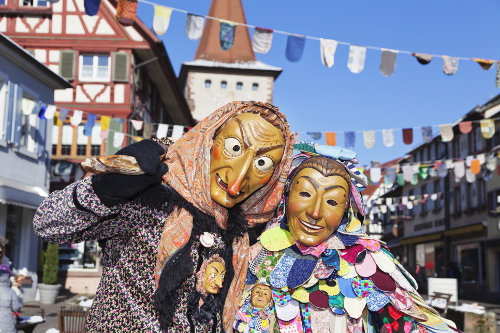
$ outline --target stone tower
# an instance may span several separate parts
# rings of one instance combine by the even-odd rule
[[[219,37],[220,29],[220,24],[219,20],[206,19],[205,24],[195,57],[194,61],[183,63],[179,77],[180,83],[194,118],[199,121],[218,108],[229,102],[239,100],[255,100],[272,103],[274,82],[281,72],[281,68],[268,65],[256,59],[252,46],[249,32],[247,27],[238,25],[235,32],[234,44],[230,50],[221,50]],[[208,16],[220,19],[247,24],[241,0],[212,0]]]

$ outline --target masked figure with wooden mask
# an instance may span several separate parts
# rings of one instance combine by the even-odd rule
[[[117,153],[118,158],[107,157],[99,159],[105,166],[90,163],[96,170],[105,169],[102,173],[72,184],[62,191],[52,193],[42,204],[35,217],[35,232],[46,241],[64,243],[98,239],[105,244],[103,259],[103,276],[87,321],[87,332],[120,332],[124,330],[156,332],[172,331],[185,332],[225,332],[231,330],[246,277],[249,243],[248,228],[269,221],[279,203],[291,161],[293,138],[285,118],[274,105],[258,102],[233,102],[219,109],[199,123],[166,150],[157,143],[147,139],[126,147]],[[207,293],[217,300],[208,312],[195,312],[203,298],[198,293],[196,275],[202,264],[217,253],[225,262],[225,278],[209,285],[215,293]]]
[[[402,332],[452,331],[453,323],[440,317],[417,293],[417,285],[411,276],[380,241],[365,234],[362,227],[365,210],[360,192],[367,185],[365,176],[352,164],[355,153],[339,148],[302,143],[294,147],[304,152],[294,158],[286,189],[276,217],[269,222],[258,243],[252,246],[247,283],[263,283],[270,286],[274,308],[266,318],[255,319],[251,312],[247,321],[270,322],[269,332],[297,333],[302,332]],[[235,329],[246,327],[240,322],[244,316],[235,318]],[[243,303],[239,313],[246,309]]]

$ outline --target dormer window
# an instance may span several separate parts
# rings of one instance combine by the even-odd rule
[[[88,54],[86,55],[80,55],[79,80],[82,81],[97,81],[101,82],[110,81],[110,55],[96,55]]]

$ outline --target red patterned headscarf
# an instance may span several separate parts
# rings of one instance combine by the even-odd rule
[[[236,116],[242,113],[254,113],[258,114],[270,111],[282,120],[281,130],[285,141],[283,158],[276,168],[269,182],[263,187],[248,197],[241,205],[242,210],[250,226],[260,223],[266,223],[272,216],[280,201],[285,185],[293,151],[294,136],[290,131],[284,115],[275,107],[266,103],[251,101],[247,102],[232,102],[217,110],[202,121],[182,137],[173,145],[169,147],[166,162],[169,167],[169,171],[166,175],[165,181],[185,199],[204,213],[214,217],[219,227],[226,229],[228,213],[225,207],[219,205],[211,199],[210,190],[210,162],[213,139],[219,129]],[[193,224],[192,217],[186,210],[176,210],[169,215],[165,223],[158,251],[155,278],[158,284],[159,275],[168,259],[175,251],[189,240]],[[243,237],[235,239],[233,246],[233,264],[235,273],[224,305],[223,324],[225,330],[230,331],[244,285],[248,264],[249,239],[247,233]]]

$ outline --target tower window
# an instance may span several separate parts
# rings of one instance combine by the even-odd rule
[[[259,86],[258,83],[253,83],[252,86],[252,90],[254,91],[258,91]]]
[[[222,81],[221,84],[221,89],[226,89],[227,87],[227,81]]]
[[[236,87],[237,90],[242,90],[243,84],[242,82],[237,82]]]
[[[205,88],[211,88],[211,80],[205,80]]]

